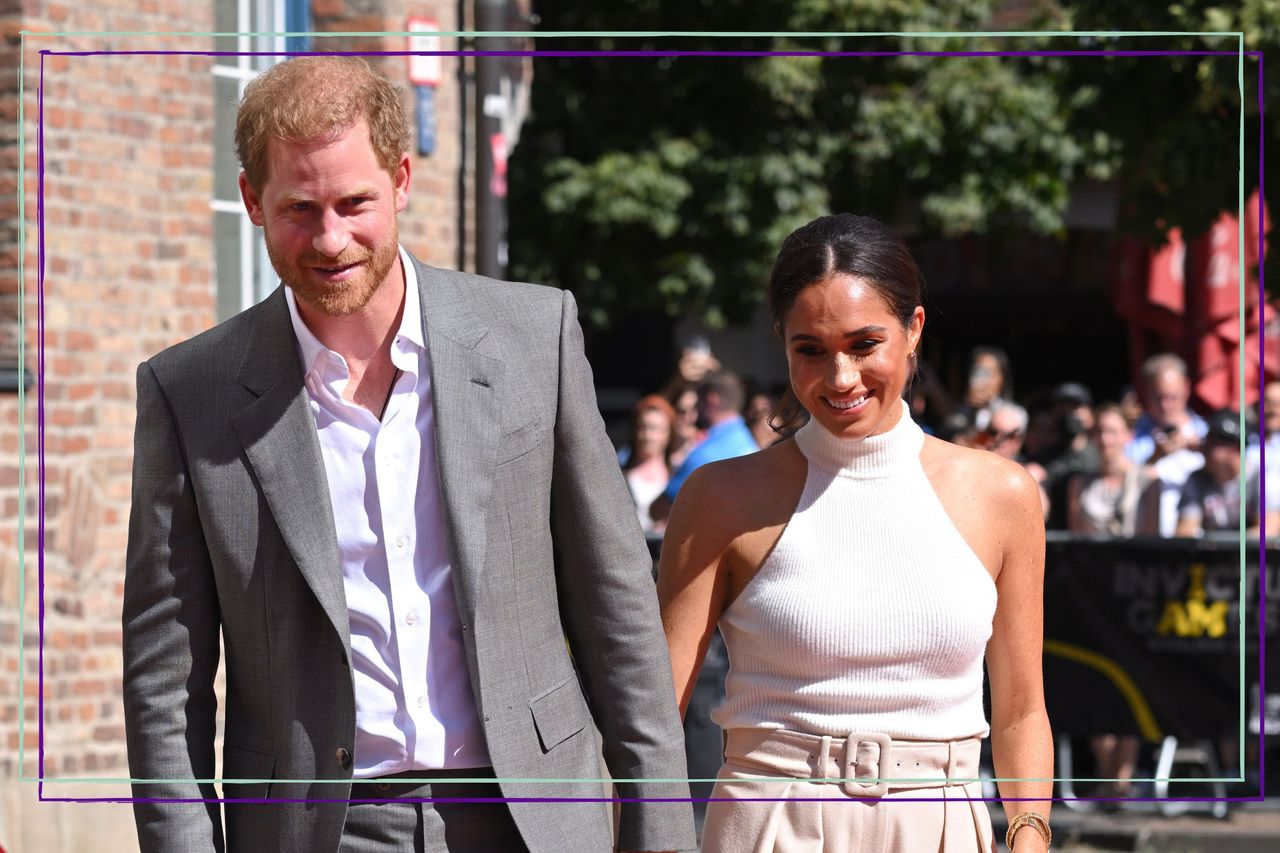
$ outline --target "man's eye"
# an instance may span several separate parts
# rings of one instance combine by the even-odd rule
[[[310,208],[310,204],[307,202],[296,202],[290,205],[290,210],[294,212],[305,212]]]
[[[798,355],[806,356],[815,356],[821,354],[821,349],[813,346],[797,347],[795,351]]]

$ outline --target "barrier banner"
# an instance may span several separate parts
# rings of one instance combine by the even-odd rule
[[[1152,743],[1169,734],[1182,738],[1206,738],[1240,731],[1242,712],[1240,653],[1240,539],[1103,540],[1051,533],[1047,545],[1045,587],[1045,685],[1049,716],[1055,733],[1075,736],[1105,733],[1135,734]],[[1258,683],[1260,551],[1256,539],[1245,547],[1244,702],[1250,703],[1250,689]],[[1266,692],[1280,693],[1280,594],[1280,550],[1270,546],[1266,553]]]

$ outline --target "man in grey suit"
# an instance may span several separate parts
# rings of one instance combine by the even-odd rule
[[[279,63],[247,87],[236,124],[243,199],[284,285],[262,303],[139,366],[132,509],[123,610],[126,720],[131,774],[135,778],[136,816],[143,851],[606,851],[612,848],[609,804],[577,801],[602,794],[594,722],[619,799],[688,798],[681,733],[644,540],[598,414],[573,299],[567,292],[428,268],[399,247],[396,217],[410,198],[409,132],[399,92],[358,58],[314,57]],[[689,803],[630,802],[621,804],[616,846],[629,850],[689,849],[695,844]],[[219,639],[226,654],[225,732],[220,773],[214,743]],[[225,830],[211,779],[226,779]],[[451,798],[508,798],[480,805]]]

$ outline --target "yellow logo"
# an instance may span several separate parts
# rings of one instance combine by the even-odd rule
[[[1227,632],[1228,601],[1207,602],[1204,583],[1205,569],[1204,564],[1193,564],[1190,568],[1190,581],[1185,601],[1179,600],[1168,600],[1156,630],[1162,636],[1219,638]]]

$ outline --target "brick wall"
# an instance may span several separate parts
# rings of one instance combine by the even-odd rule
[[[119,613],[129,506],[135,367],[140,360],[213,324],[215,313],[212,194],[214,119],[211,57],[163,56],[46,57],[44,69],[44,437],[45,775],[49,777],[128,777],[123,734]],[[26,435],[19,434],[17,395],[0,393],[0,795],[0,845],[8,849],[122,849],[133,840],[128,808],[106,806],[86,825],[86,807],[55,811],[46,802],[31,811],[35,785],[18,783],[18,716],[26,713],[24,776],[36,776],[38,495],[35,387],[25,403]],[[10,366],[21,348],[33,373],[37,367],[37,92],[40,50],[214,50],[228,46],[182,36],[90,36],[27,38],[25,49],[26,328],[18,324],[17,74],[0,76],[0,366]],[[213,31],[212,5],[174,0],[95,0],[91,5],[51,0],[0,0],[0,47],[6,68],[17,69],[20,31]],[[444,82],[437,93],[437,152],[416,161],[410,209],[401,217],[402,241],[430,264],[456,268],[458,236],[459,99],[455,58],[444,58]],[[315,29],[328,31],[403,30],[407,15],[434,17],[445,30],[456,28],[456,3],[385,0],[314,0]],[[18,508],[20,475],[26,483],[25,597],[18,601]],[[402,50],[403,38],[317,40],[318,48]],[[45,796],[128,795],[119,788],[48,786]],[[397,82],[406,80],[405,57],[370,60]],[[18,611],[26,615],[25,660],[17,659]],[[20,665],[26,673],[26,707],[18,707],[16,677]],[[18,467],[19,442],[28,450],[25,474]]]
[[[44,436],[45,774],[125,775],[120,697],[119,602],[128,511],[133,417],[133,369],[142,357],[208,326],[213,312],[210,196],[212,115],[209,59],[196,56],[49,56],[44,58]],[[95,50],[140,48],[138,40],[110,37],[31,37],[26,46],[27,287],[25,344],[29,366],[37,368],[37,143],[35,128],[41,50]],[[211,20],[193,17],[188,3],[99,4],[97,12],[75,12],[69,4],[45,3],[22,22],[28,30],[158,30],[211,29]],[[26,643],[34,653],[38,593],[36,414],[33,392],[26,411],[27,425]],[[2,485],[6,520],[16,511],[16,399],[0,400],[6,477]],[[6,747],[0,771],[13,774],[17,742],[16,711],[8,700],[0,714],[0,735]],[[0,533],[6,582],[16,577],[16,525],[10,522]],[[27,750],[32,750],[38,674],[28,653]],[[145,47],[159,49],[192,48],[191,39],[149,38]],[[0,634],[16,637],[14,609],[3,611]],[[16,670],[15,648],[5,643],[3,669]],[[25,774],[36,770],[29,751]]]

